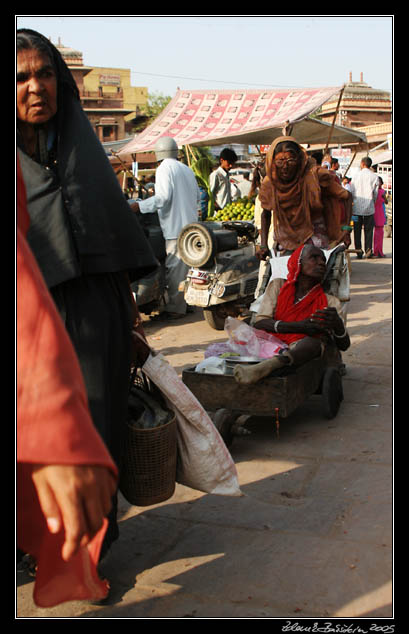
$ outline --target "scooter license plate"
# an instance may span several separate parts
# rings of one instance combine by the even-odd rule
[[[210,294],[208,290],[204,289],[196,289],[189,287],[185,295],[185,299],[186,303],[194,305],[203,306],[207,306],[209,301],[209,296]]]

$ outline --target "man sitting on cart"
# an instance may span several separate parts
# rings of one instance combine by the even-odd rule
[[[269,282],[255,320],[254,327],[273,334],[288,345],[279,355],[252,366],[236,366],[234,373],[236,381],[246,384],[254,383],[276,370],[288,365],[300,365],[312,359],[323,355],[325,350],[331,347],[337,354],[348,349],[350,345],[350,339],[343,320],[340,315],[341,303],[338,298],[325,292],[322,284],[326,273],[326,259],[322,250],[310,244],[303,244],[295,250],[289,259],[287,280],[279,278],[273,279]]]

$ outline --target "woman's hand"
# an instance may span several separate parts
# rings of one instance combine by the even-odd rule
[[[134,202],[128,204],[133,212],[138,213],[140,212],[140,208],[138,202],[134,201]]]
[[[142,367],[148,358],[150,353],[150,349],[148,344],[145,339],[135,327],[131,332],[132,347],[131,351],[132,359],[132,363],[138,367]]]
[[[269,255],[270,255],[270,251],[268,247],[263,245],[256,245],[255,256],[260,260],[266,260]]]
[[[82,465],[38,465],[33,465],[32,477],[38,496],[41,508],[46,519],[48,527],[51,533],[59,533],[61,529],[65,531],[65,538],[62,550],[62,557],[66,562],[77,552],[79,548],[87,545],[101,528],[104,520],[111,509],[113,496],[116,490],[116,480],[112,472],[107,468],[102,466]]]
[[[293,322],[291,325],[293,329],[288,332],[292,332],[304,334],[308,336],[313,336],[327,334],[327,330],[324,324],[319,320],[313,317],[297,322]]]
[[[288,322],[281,320],[277,322],[273,319],[268,318],[260,320],[254,324],[254,327],[273,333],[285,334],[292,333],[310,336],[334,334],[340,336],[346,332],[344,324],[336,309],[332,307],[328,307],[322,310],[318,310],[309,318],[300,321],[292,322]],[[278,330],[275,329],[276,322],[278,325]]]
[[[351,244],[351,232],[348,230],[346,230],[343,234],[340,242],[342,242],[348,249]]]
[[[345,331],[345,327],[343,322],[337,311],[334,307],[328,307],[321,310],[316,311],[312,317],[310,318],[313,323],[321,325],[324,331],[330,334],[334,333],[336,336],[342,335]]]

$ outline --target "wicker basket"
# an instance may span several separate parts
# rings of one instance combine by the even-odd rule
[[[135,429],[127,422],[123,440],[123,445],[121,470],[119,489],[128,502],[137,506],[149,506],[167,500],[173,495],[175,488],[176,467],[177,461],[177,434],[176,419],[174,415],[170,422],[162,426],[150,429]]]

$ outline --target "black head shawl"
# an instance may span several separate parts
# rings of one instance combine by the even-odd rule
[[[17,34],[27,35],[29,39],[32,37],[37,39],[41,43],[43,48],[48,54],[56,72],[59,85],[68,89],[75,95],[78,100],[80,99],[78,88],[69,69],[57,48],[52,43],[52,42],[41,34],[31,29],[18,29]]]
[[[27,29],[21,29],[16,32],[35,36],[41,41],[55,67],[57,78],[57,99],[58,109],[55,121],[57,130],[56,169],[51,171],[30,158],[20,144],[18,154],[27,191],[28,208],[31,224],[27,237],[49,287],[83,274],[128,271],[132,281],[157,268],[157,261],[136,217],[126,201],[117,179],[103,148],[81,106],[79,92],[71,73],[57,48],[46,38],[37,32]]]

